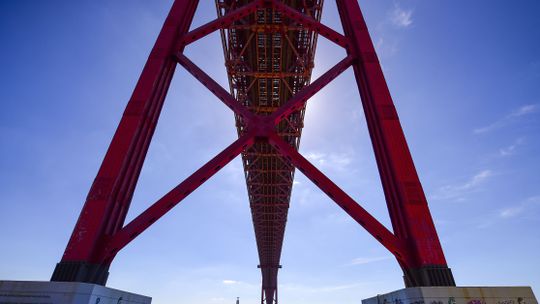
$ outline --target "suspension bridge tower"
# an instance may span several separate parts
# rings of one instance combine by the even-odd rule
[[[321,23],[324,0],[215,0],[217,19],[192,30],[191,23],[198,6],[198,0],[175,0],[146,63],[93,183],[61,260],[56,266],[49,285],[28,284],[18,289],[19,294],[34,289],[91,295],[77,302],[62,297],[53,303],[98,303],[113,298],[122,303],[149,303],[149,298],[107,289],[106,284],[111,264],[119,252],[236,157],[241,155],[257,245],[261,278],[261,304],[278,304],[278,273],[281,268],[280,259],[295,171],[301,172],[394,256],[403,273],[405,289],[384,296],[366,300],[366,304],[398,300],[404,304],[434,301],[463,304],[476,300],[495,303],[493,299],[521,298],[532,304],[535,300],[530,289],[458,288],[444,255],[413,160],[366,24],[357,0],[335,0],[342,25],[342,33]],[[129,223],[125,222],[136,185],[175,71],[178,66],[184,68],[216,96],[216,100],[230,108],[236,120],[238,139],[159,199]],[[362,103],[393,229],[388,229],[298,152],[305,114],[310,98],[347,69],[352,68],[361,100],[352,101]],[[220,31],[229,84],[228,90],[223,88],[184,54],[184,47],[216,31]],[[312,82],[311,77],[319,35],[346,50],[346,55],[338,63]]]

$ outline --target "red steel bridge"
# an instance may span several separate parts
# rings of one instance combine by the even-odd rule
[[[73,281],[106,284],[109,267],[118,252],[238,155],[242,157],[258,251],[262,276],[261,303],[278,303],[277,280],[282,246],[295,170],[299,170],[394,255],[403,272],[406,286],[454,286],[455,282],[446,261],[397,114],[357,0],[336,0],[344,35],[320,22],[324,0],[216,0],[217,19],[195,29],[190,28],[199,1],[175,0],[131,97],[93,184],[61,261],[56,266],[51,281]],[[178,65],[182,66],[232,110],[235,115],[238,139],[130,222],[124,222],[174,71]],[[310,98],[349,67],[353,69],[368,127],[392,224],[393,232],[385,227],[298,152],[306,106]],[[182,53],[186,46],[216,31],[220,31],[229,82],[229,91],[223,88]],[[317,41],[320,35],[346,50],[346,57],[312,83],[311,78]]]

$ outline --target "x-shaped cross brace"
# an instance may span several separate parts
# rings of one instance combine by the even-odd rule
[[[219,29],[223,29],[261,8],[269,6],[281,11],[283,15],[297,21],[310,30],[314,31],[347,50],[348,55],[316,80],[305,87],[270,115],[264,116],[251,112],[215,81],[190,60],[180,50],[175,56],[177,61],[237,115],[242,118],[245,128],[244,133],[235,141],[125,226],[105,241],[106,259],[111,259],[124,247],[179,203],[237,156],[255,143],[256,139],[266,141],[322,190],[340,207],[373,236],[397,258],[400,263],[408,265],[410,261],[405,253],[404,243],[305,158],[294,148],[282,139],[276,132],[276,126],[285,118],[304,107],[309,99],[361,58],[348,48],[349,44],[348,38],[323,25],[316,20],[298,12],[277,0],[258,0],[237,9],[186,34],[179,42],[178,49],[183,50],[185,46]]]

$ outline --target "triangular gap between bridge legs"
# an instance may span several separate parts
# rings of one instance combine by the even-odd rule
[[[249,132],[242,136],[201,167],[177,186],[162,197],[110,238],[105,246],[106,252],[105,260],[111,258],[119,251],[168,212],[212,177],[216,173],[222,169],[233,159],[254,143],[255,138],[253,133]]]
[[[400,261],[406,265],[411,262],[406,254],[404,244],[391,232],[375,218],[364,209],[346,193],[321,172],[298,152],[291,147],[276,134],[269,135],[269,142],[276,150],[286,158],[334,201],[339,206],[375,238]]]

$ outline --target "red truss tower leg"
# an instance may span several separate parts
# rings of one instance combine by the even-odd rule
[[[410,265],[402,265],[406,286],[424,286],[455,285],[452,273],[446,262],[427,203],[425,195],[414,165],[402,128],[365,22],[359,6],[357,0],[337,0],[338,8],[345,34],[351,44],[347,53],[357,55],[357,61],[352,65],[360,94],[377,163],[391,219],[394,232],[399,239],[403,242],[410,260]]]
[[[448,267],[391,97],[360,9],[356,0],[336,0],[344,31],[344,36],[320,23],[322,1],[266,0],[215,0],[219,18],[189,32],[198,1],[175,0],[125,111],[92,187],[61,261],[57,265],[52,277],[52,281],[74,281],[106,284],[109,266],[118,252],[236,157],[242,154],[262,274],[261,303],[277,303],[277,276],[294,172],[296,167],[395,256],[404,273],[406,286],[455,286],[451,271]],[[124,222],[142,166],[170,83],[178,62],[235,113],[239,138],[166,194],[128,224]],[[361,97],[394,232],[385,227],[298,152],[305,108],[308,100],[352,65]],[[221,87],[183,54],[184,46],[221,29],[226,64],[230,82],[230,93]],[[316,42],[319,34],[347,50],[347,56],[315,81],[310,81]]]
[[[108,269],[113,257],[104,258],[104,245],[108,237],[119,231],[123,226],[139,175],[157,123],[167,91],[177,64],[172,55],[178,46],[178,41],[189,29],[198,1],[182,0],[175,2],[164,24],[127,106],[100,168],[90,190],[79,218],[60,263],[58,263],[52,277],[52,281],[75,281],[105,284],[108,276]]]

